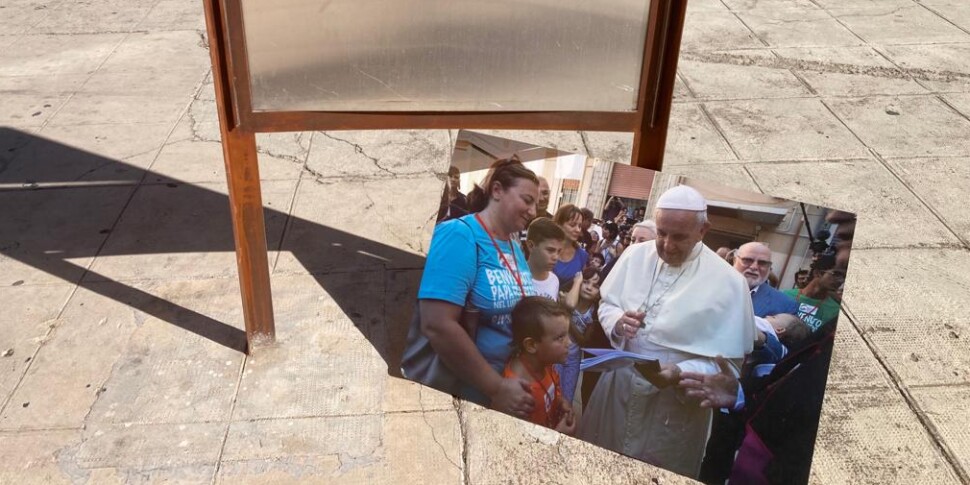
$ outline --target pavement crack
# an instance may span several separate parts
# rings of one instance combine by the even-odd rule
[[[471,483],[469,465],[468,442],[468,431],[466,428],[466,416],[465,411],[462,406],[462,402],[458,397],[453,397],[452,404],[458,417],[460,445],[460,459],[462,466],[462,476],[461,485],[467,485]]]
[[[444,445],[439,441],[433,425],[428,420],[427,414],[423,405],[423,394],[422,396],[423,386],[418,386],[418,400],[421,413],[422,419],[431,431],[432,438],[441,451],[446,460],[454,466],[458,471],[463,471],[462,466],[454,461],[449,455]]]
[[[350,145],[354,149],[355,153],[360,155],[369,160],[374,164],[374,166],[383,172],[393,176],[396,174],[380,164],[380,160],[378,158],[368,155],[360,145],[345,139],[335,137],[326,132],[319,132],[324,136],[333,140]]]

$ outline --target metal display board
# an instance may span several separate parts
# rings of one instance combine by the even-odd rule
[[[204,0],[214,84],[227,175],[248,346],[275,339],[275,332],[255,137],[255,133],[291,131],[397,129],[499,129],[633,132],[632,163],[655,171],[661,168],[687,0],[278,0]]]

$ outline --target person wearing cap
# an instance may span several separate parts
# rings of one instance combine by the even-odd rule
[[[719,355],[739,366],[745,354],[752,350],[755,332],[754,316],[746,282],[741,275],[700,241],[710,226],[706,213],[706,202],[701,194],[689,186],[679,186],[666,191],[658,200],[655,215],[658,239],[632,245],[623,254],[601,287],[600,322],[613,347],[659,360],[660,372],[631,367],[624,367],[603,373],[583,414],[579,438],[687,476],[696,477],[703,457],[711,420],[711,410],[686,397],[677,386],[682,371],[711,374],[721,370],[715,359]]]
[[[823,254],[812,264],[809,283],[803,288],[786,290],[782,292],[795,299],[798,304],[798,316],[815,332],[832,321],[836,320],[839,314],[840,305],[833,297],[845,281],[845,270],[841,268],[836,268],[836,256]]]

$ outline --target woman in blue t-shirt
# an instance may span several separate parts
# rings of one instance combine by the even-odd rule
[[[553,270],[554,274],[559,278],[560,287],[565,287],[574,279],[577,273],[581,273],[589,259],[588,253],[580,246],[579,239],[583,231],[582,226],[583,217],[581,209],[572,204],[565,204],[559,208],[555,215],[554,221],[562,227],[566,235],[566,241],[560,254],[560,258]]]
[[[418,294],[421,331],[445,366],[465,384],[460,393],[463,397],[504,412],[524,417],[530,413],[535,403],[529,392],[528,383],[514,378],[502,378],[502,371],[512,350],[511,311],[522,298],[536,294],[528,264],[514,234],[524,230],[536,215],[538,195],[538,178],[515,157],[494,162],[482,186],[476,186],[468,196],[470,214],[438,225],[434,232]]]

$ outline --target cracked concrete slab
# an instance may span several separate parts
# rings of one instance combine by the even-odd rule
[[[947,445],[951,449],[965,469],[970,465],[967,457],[970,457],[970,430],[965,426],[970,418],[970,408],[966,403],[970,402],[970,388],[960,386],[948,388],[916,388],[911,391],[914,398]]]
[[[0,53],[0,75],[5,76],[63,74],[67,73],[90,74],[97,69],[125,37],[125,34],[101,33],[93,34],[62,36],[54,36],[38,34],[29,34],[18,38],[13,44]]]
[[[670,116],[670,122],[684,128],[669,133],[666,146],[665,165],[673,166],[700,161],[731,160],[736,158],[731,146],[727,143],[718,130],[712,123],[704,105],[688,103],[673,105]]]
[[[868,156],[868,151],[842,123],[839,119],[832,115],[819,99],[758,100],[744,101],[725,101],[709,102],[704,105],[727,139],[743,160],[849,159]]]
[[[460,483],[462,475],[460,445],[456,413],[452,410],[419,414],[389,413],[383,416],[337,417],[297,420],[262,421],[250,423],[234,423],[227,443],[226,460],[221,466],[216,483],[240,483],[267,484],[291,482],[341,484],[386,483]]]
[[[970,44],[964,43],[952,44],[908,45],[891,45],[876,47],[879,51],[885,53],[893,62],[901,67],[910,69],[919,74],[917,78],[921,84],[932,90],[942,92],[965,92],[970,91]]]
[[[226,425],[222,423],[194,423],[190,426],[182,424],[158,424],[142,425],[120,424],[95,424],[87,427],[84,432],[84,440],[77,452],[76,463],[83,468],[95,468],[118,467],[149,469],[167,467],[183,467],[189,465],[213,465],[217,462],[225,432]]]
[[[677,484],[697,483],[686,478],[648,465],[519,419],[487,411],[475,405],[463,404],[462,421],[465,430],[468,471],[467,483],[474,485],[521,483],[535,476],[536,470],[542,469],[542,480],[552,483],[576,482],[584,483]]]
[[[777,7],[746,10],[738,13],[738,17],[751,29],[753,33],[772,47],[835,46],[848,46],[864,44],[861,40],[826,12],[812,5],[798,8],[781,8]]]
[[[891,97],[878,97],[830,99],[825,101],[846,125],[870,147],[885,157],[949,156],[970,155],[970,139],[962,135],[970,128],[970,121],[958,114],[934,97],[928,96],[895,96]]]
[[[903,4],[889,2],[884,4],[853,8],[833,8],[829,10],[834,17],[844,24],[854,33],[870,43],[887,45],[896,44],[970,42],[970,35],[914,2],[907,2]]]
[[[869,483],[918,483],[955,484],[961,482],[913,416],[913,412],[894,389],[868,389],[860,391],[827,391],[825,398],[810,481],[814,483],[848,483],[863,480]],[[883,424],[874,432],[872,424],[877,422]]]
[[[236,269],[229,203],[224,182],[220,184],[203,184],[169,183],[141,186],[134,195],[124,214],[119,220],[91,268],[92,273],[86,276],[87,281],[141,279],[167,279],[235,277]],[[292,197],[297,181],[269,181],[262,186],[263,203],[268,209],[266,216],[267,244],[270,251],[278,247]],[[165,260],[164,264],[147,264],[161,257]]]
[[[5,402],[10,396],[37,350],[43,342],[56,318],[74,291],[73,285],[62,284],[49,286],[30,285],[13,287],[0,287],[0,308],[4,309],[4,320],[17,323],[4,326],[4,331],[0,335],[0,390],[0,403]]]
[[[686,60],[678,64],[678,70],[685,79],[695,97],[704,100],[750,99],[753,93],[757,93],[757,98],[774,98],[805,97],[814,94],[787,68],[763,67],[732,62],[741,59],[752,62],[770,63],[775,59],[770,50],[746,50],[723,53],[711,53],[709,57],[715,62],[690,61]],[[724,57],[714,58],[719,55]]]
[[[284,274],[370,269],[382,267],[415,267],[415,258],[425,254],[430,240],[443,183],[435,175],[421,175],[415,177],[375,180],[333,179],[317,182],[310,180],[300,184],[295,200],[293,216],[305,221],[291,226],[287,231],[281,249],[281,254],[274,271]],[[330,230],[321,232],[320,225]],[[380,241],[374,245],[368,241]]]
[[[73,484],[90,478],[90,472],[80,468],[73,462],[73,458],[82,439],[80,430],[59,430],[10,433],[0,431],[0,483],[43,484]]]
[[[446,173],[450,164],[452,147],[447,130],[398,130],[389,132],[347,131],[321,132],[314,133],[312,153],[306,161],[306,169],[318,179],[341,178],[382,178],[440,173]]]
[[[853,246],[857,248],[884,247],[953,247],[960,242],[934,215],[924,204],[881,163],[875,160],[840,161],[751,164],[747,168],[765,192],[776,196],[854,212],[859,216]],[[899,230],[905,226],[910,230]]]
[[[682,176],[715,182],[724,185],[754,192],[760,192],[759,188],[744,166],[735,160],[721,163],[694,163],[683,165],[672,165],[664,169],[662,173]]]
[[[773,49],[784,65],[791,65],[795,72],[816,92],[822,96],[861,96],[881,94],[923,94],[928,91],[912,77],[921,73],[898,68],[870,46],[856,46],[852,47],[807,47]]]
[[[681,50],[685,52],[755,48],[766,47],[733,13],[725,11],[695,11],[689,8],[686,16],[685,25],[693,26],[683,32],[681,43]]]
[[[970,381],[970,326],[966,322],[960,301],[952,299],[951,295],[970,292],[970,256],[964,250],[874,249],[854,252],[849,271],[854,290],[851,295],[850,307],[859,328],[874,345],[875,349],[904,385],[923,385],[964,384]]]
[[[91,187],[62,189],[53,192],[35,191],[0,191],[0,206],[15,209],[0,211],[0,246],[3,250],[0,260],[0,284],[9,285],[21,281],[25,284],[46,284],[66,282],[77,283],[103,243],[133,191],[133,187]]]
[[[914,193],[940,216],[945,224],[965,242],[970,240],[970,216],[965,209],[964,188],[970,187],[970,157],[954,158],[891,159],[886,162],[892,171],[913,189]]]

